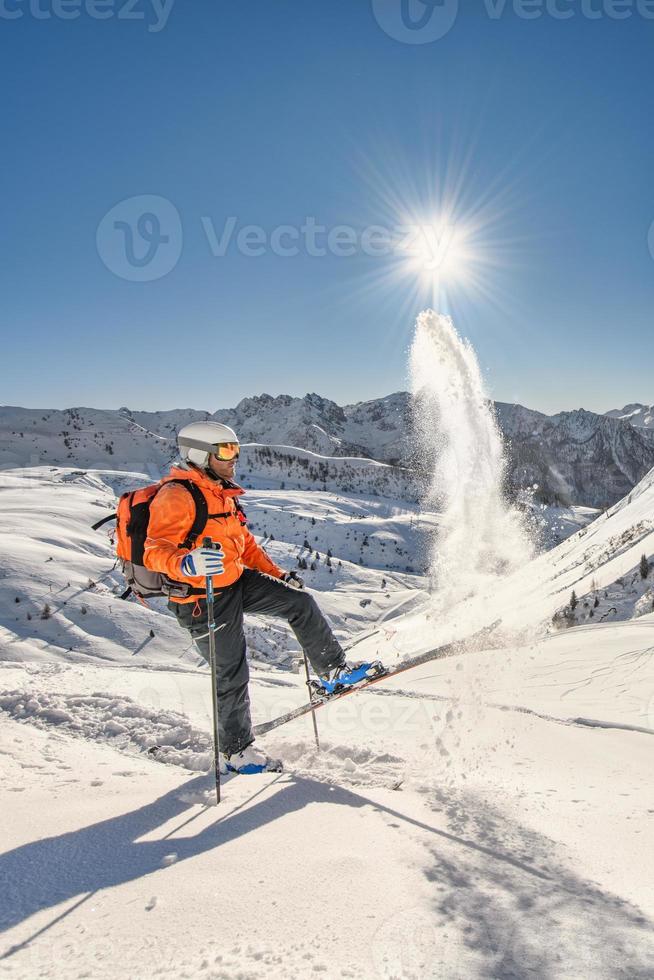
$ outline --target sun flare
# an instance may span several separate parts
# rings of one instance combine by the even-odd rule
[[[464,227],[450,221],[433,219],[428,222],[415,225],[397,245],[397,255],[400,263],[404,265],[403,275],[420,278],[426,285],[464,283],[474,262],[474,252]]]
[[[505,310],[511,304],[511,297],[505,292],[504,275],[515,263],[520,243],[513,234],[513,223],[518,207],[517,188],[507,173],[498,174],[482,183],[474,165],[474,152],[427,152],[418,166],[411,162],[395,149],[379,153],[374,161],[367,160],[363,171],[376,221],[390,230],[391,247],[385,260],[370,269],[359,285],[363,291],[378,291],[400,297],[407,317],[428,306],[464,318],[462,311],[479,302]]]

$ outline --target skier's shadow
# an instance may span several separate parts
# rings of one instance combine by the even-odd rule
[[[461,808],[466,820],[459,813],[446,831],[344,788],[293,775],[282,775],[258,788],[238,805],[230,803],[229,787],[221,808],[200,808],[186,801],[188,795],[209,788],[207,775],[191,779],[137,810],[61,835],[29,843],[0,856],[0,932],[18,925],[39,911],[68,901],[73,903],[28,937],[0,954],[0,961],[24,948],[98,892],[167,868],[166,858],[174,851],[177,863],[202,854],[252,832],[314,802],[357,808],[370,805],[439,842],[433,853],[434,871],[427,871],[428,879],[449,883],[458,904],[451,915],[470,919],[480,934],[471,938],[482,949],[489,948],[495,960],[502,944],[504,965],[496,975],[504,977],[525,976],[504,967],[525,955],[519,924],[527,908],[534,909],[528,925],[536,932],[538,920],[568,907],[581,921],[600,916],[605,938],[610,930],[607,919],[624,929],[649,930],[652,926],[634,910],[549,860],[548,842],[529,832],[517,854],[514,836],[519,827],[509,822],[499,835],[492,820],[486,826],[486,806],[474,808],[467,799]],[[503,919],[501,910],[488,917],[488,880],[496,892],[506,892],[524,898],[522,910]],[[473,874],[480,878],[480,888],[462,887],[462,863],[472,861]],[[216,816],[194,836],[175,836],[197,819],[208,817],[209,809]],[[633,955],[626,976],[637,978],[653,975],[640,967],[639,956]],[[534,975],[549,977],[552,963],[540,961]],[[158,840],[141,840],[164,826]],[[492,816],[501,827],[501,814]]]
[[[234,840],[313,802],[321,802],[356,807],[367,805],[370,801],[346,790],[307,779],[285,776],[282,790],[265,797],[269,783],[234,807],[226,800],[214,811],[217,818],[194,836],[174,837],[175,833],[211,809],[207,807],[188,815],[190,804],[182,798],[209,788],[205,775],[190,780],[137,810],[67,833],[28,843],[0,856],[0,933],[10,929],[39,911],[77,897],[81,898],[164,869],[169,855],[174,851],[178,863]],[[157,840],[140,840],[183,814],[189,817]],[[0,953],[0,961],[12,955],[51,926],[51,922],[27,940]],[[56,917],[56,922],[74,909],[70,909]],[[261,797],[250,807],[255,797]]]

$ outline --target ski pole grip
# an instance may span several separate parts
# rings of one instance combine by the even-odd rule
[[[212,549],[214,548],[214,544],[212,539],[208,536],[207,536],[203,538],[203,547],[208,549]]]

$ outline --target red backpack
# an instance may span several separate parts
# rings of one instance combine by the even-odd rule
[[[194,481],[178,479],[153,484],[121,495],[116,512],[93,525],[93,530],[112,520],[116,520],[116,553],[121,565],[128,587],[120,598],[127,598],[131,592],[140,598],[156,596],[173,596],[181,598],[200,592],[187,584],[169,579],[165,574],[148,569],[143,565],[145,542],[147,537],[151,503],[158,492],[164,486],[171,483],[181,484],[191,495],[195,505],[195,517],[186,537],[178,546],[187,550],[193,548],[197,538],[206,525],[208,517],[207,499]]]

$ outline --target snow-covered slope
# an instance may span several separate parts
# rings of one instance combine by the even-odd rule
[[[38,410],[4,407],[0,411],[0,468],[49,465],[99,469],[114,469],[160,475],[176,454],[176,446],[171,440],[133,422],[123,411],[107,411],[83,408],[62,410]],[[194,418],[207,418],[207,412],[176,412],[180,426]]]
[[[251,444],[244,444],[239,462],[239,480],[247,487],[251,487],[310,490],[316,488],[349,494],[361,494],[403,500],[412,504],[417,503],[420,495],[419,483],[415,473],[408,468],[379,462],[370,458],[340,456],[330,457],[290,446]]]
[[[654,468],[625,498],[588,526],[569,538],[554,550],[536,560],[534,564],[535,576],[542,574],[541,583],[545,584],[545,577],[549,578],[548,590],[552,600],[574,589],[579,597],[609,588],[619,579],[628,577],[638,565],[643,554],[650,558],[654,555]]]
[[[101,470],[91,471],[38,467],[0,472],[0,545],[4,560],[0,576],[0,659],[123,660],[138,656],[154,662],[199,661],[170,616],[162,616],[163,600],[154,600],[150,611],[136,602],[121,602],[118,598],[124,587],[108,537],[90,526],[115,508],[115,494],[146,482],[145,474]],[[415,507],[381,498],[370,499],[318,492],[252,490],[243,498],[254,533],[265,541],[267,549],[284,568],[297,567],[301,559],[307,586],[321,589],[325,608],[343,638],[423,597],[424,582],[415,563],[423,552],[423,538],[433,526],[428,516],[419,517]],[[297,653],[298,646],[287,627],[254,619],[249,633],[251,652],[263,658],[289,664]]]
[[[564,605],[558,609],[553,619],[553,624],[559,628],[567,628],[585,623],[591,624],[634,619],[654,612],[654,564],[644,552],[638,566],[621,575],[616,581],[602,588],[597,587],[596,583],[591,583],[591,591],[580,598],[574,589]]]
[[[567,508],[554,505],[547,505],[537,502],[531,497],[522,504],[534,529],[534,534],[544,549],[548,549],[564,541],[571,535],[594,521],[602,513],[599,509],[573,505]]]

